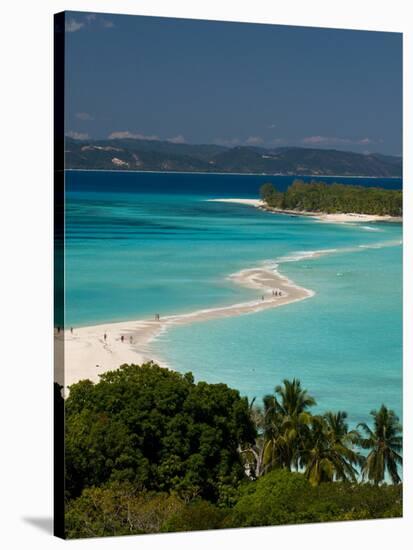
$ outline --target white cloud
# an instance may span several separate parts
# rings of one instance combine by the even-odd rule
[[[272,124],[268,125],[268,128],[272,129],[276,127],[276,124],[274,123],[270,123]]]
[[[86,133],[79,132],[75,131],[69,131],[64,134],[68,137],[79,140],[85,140],[89,138],[90,136]]]
[[[79,21],[77,21],[73,18],[66,20],[65,27],[65,31],[68,32],[75,32],[79,30],[83,27],[84,27],[84,23]]]
[[[248,145],[259,145],[263,143],[265,141],[259,136],[249,136],[246,141],[245,143]]]
[[[128,131],[115,131],[111,133],[110,133],[108,137],[110,139],[128,139],[147,140],[158,141],[160,140],[159,136],[155,135],[146,135],[139,133],[135,133]]]
[[[88,113],[86,112],[77,112],[75,115],[76,118],[83,121],[89,121],[94,120],[92,116]]]
[[[167,141],[172,143],[181,144],[186,143],[186,141],[183,135],[181,134],[178,135],[167,139]]]
[[[77,20],[72,17],[66,21],[65,30],[68,32],[75,32],[81,29],[94,24],[95,22],[103,28],[107,29],[115,27],[113,21],[98,16],[94,13],[91,13],[80,16]]]

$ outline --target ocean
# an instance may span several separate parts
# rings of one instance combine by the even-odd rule
[[[176,370],[193,373],[196,380],[226,383],[258,401],[285,378],[298,377],[317,401],[316,411],[347,410],[351,426],[369,419],[369,412],[384,403],[402,416],[402,224],[375,223],[348,225],[323,223],[307,218],[272,214],[244,205],[207,201],[212,198],[239,197],[257,197],[259,186],[270,180],[282,191],[293,180],[292,176],[267,176],[67,171],[65,175],[66,193],[66,252],[65,325],[74,327],[123,320],[152,318],[155,313],[163,315],[190,312],[198,309],[233,304],[256,297],[257,291],[236,286],[227,276],[240,270],[265,264],[272,265],[299,285],[316,292],[314,298],[257,313],[176,327],[162,334],[153,344],[154,354]],[[317,178],[321,180],[401,189],[401,179]],[[327,251],[322,256],[311,256],[315,251]]]

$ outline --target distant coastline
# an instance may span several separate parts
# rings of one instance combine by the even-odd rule
[[[352,151],[309,147],[280,147],[270,148],[247,145],[231,147],[213,144],[172,143],[168,141],[127,138],[109,138],[101,140],[91,139],[81,140],[65,137],[65,167],[72,169],[118,169],[128,171],[147,171],[201,173],[241,173],[255,175],[310,175],[317,177],[328,175],[335,177],[340,174],[351,176],[378,177],[402,177],[402,157],[372,153],[363,154]]]
[[[117,169],[97,169],[75,168],[65,168],[64,172],[97,172],[134,173],[177,174],[215,175],[236,176],[289,177],[328,178],[364,179],[393,180],[401,180],[402,176],[380,176],[358,175],[334,174],[336,175],[314,174],[302,174],[298,173],[294,174],[282,173],[272,173],[232,172],[215,172],[195,171],[161,170],[149,170]]]

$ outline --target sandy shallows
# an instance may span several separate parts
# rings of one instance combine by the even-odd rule
[[[315,292],[296,285],[287,278],[281,275],[273,268],[259,267],[243,270],[228,277],[235,283],[258,291],[257,297],[249,301],[232,305],[199,310],[189,313],[165,316],[158,319],[144,319],[76,328],[55,334],[55,348],[57,368],[55,374],[55,380],[66,387],[82,379],[99,380],[99,374],[109,370],[113,370],[126,363],[140,364],[151,359],[165,366],[164,361],[153,354],[150,343],[164,331],[174,326],[253,313],[268,309],[282,306],[311,297]],[[64,355],[64,375],[61,366]]]

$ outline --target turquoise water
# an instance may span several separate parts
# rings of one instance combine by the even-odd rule
[[[169,174],[156,174],[163,185],[151,189],[147,175],[134,176],[133,184],[123,185],[120,173],[111,175],[112,185],[99,186],[99,174],[71,173],[67,176],[66,233],[66,325],[78,326],[103,322],[151,317],[157,312],[163,315],[234,303],[256,296],[256,292],[236,286],[225,278],[230,274],[268,261],[279,262],[279,270],[299,284],[316,292],[313,298],[280,308],[254,314],[177,327],[162,335],[154,344],[154,351],[176,370],[193,372],[197,380],[228,383],[250,397],[261,398],[284,378],[298,377],[317,399],[319,410],[340,409],[348,410],[351,423],[368,420],[368,412],[384,403],[401,415],[402,359],[402,306],[401,285],[402,269],[401,226],[397,224],[367,224],[355,226],[319,223],[310,219],[269,214],[244,205],[208,202],[208,198],[223,196],[255,196],[262,179],[239,176],[239,194],[225,184],[227,176],[215,176],[195,194],[172,184]],[[329,254],[310,259],[298,253],[334,249]]]

